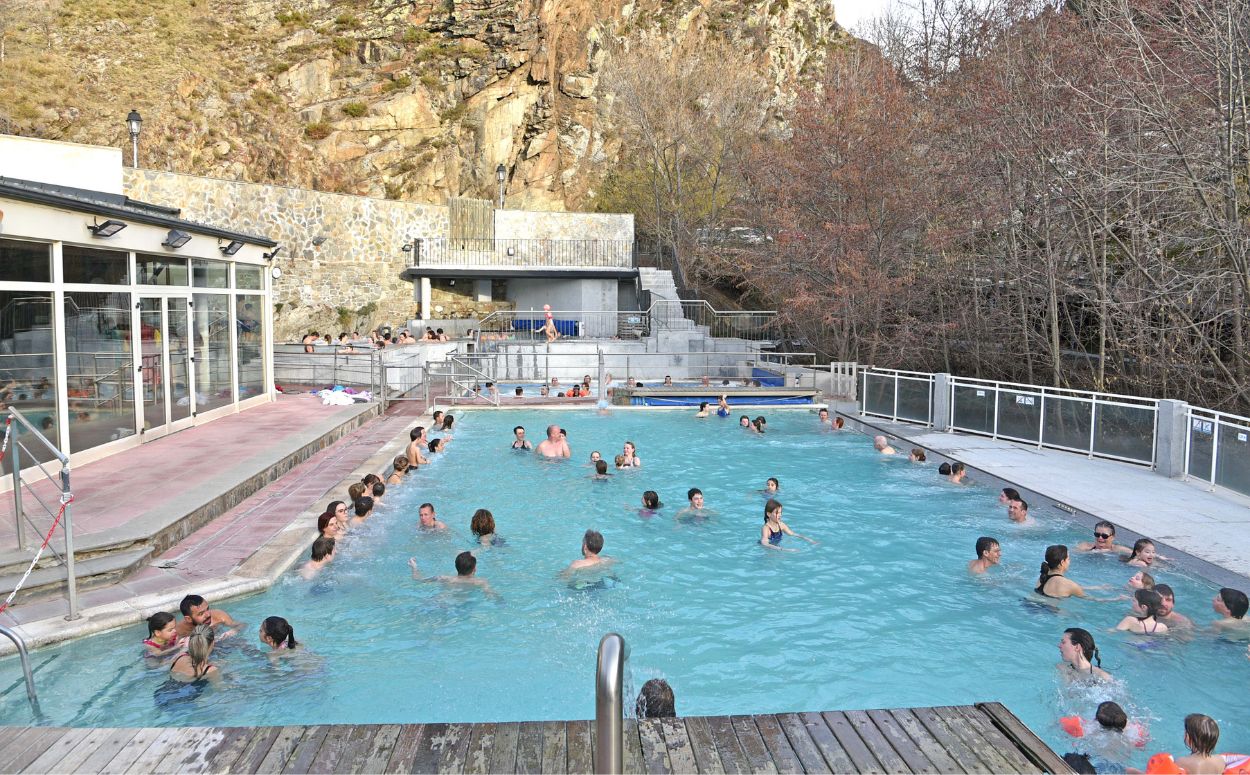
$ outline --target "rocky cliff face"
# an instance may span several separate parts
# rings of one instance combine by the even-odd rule
[[[132,106],[145,116],[140,164],[156,169],[426,202],[441,202],[449,195],[495,196],[495,167],[506,168],[508,206],[533,209],[592,208],[596,185],[621,150],[605,120],[599,75],[610,39],[645,30],[662,36],[675,47],[694,48],[711,35],[726,35],[749,52],[775,85],[774,100],[782,114],[794,86],[804,75],[818,72],[829,50],[847,41],[828,0],[293,0],[285,5],[266,0],[46,0],[55,4],[38,23],[10,24],[7,61],[0,65],[0,127],[16,133],[64,140],[125,145],[123,118]]]

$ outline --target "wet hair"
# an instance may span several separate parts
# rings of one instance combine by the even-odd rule
[[[752,424],[755,426],[758,432],[763,433],[764,431],[764,427],[766,424],[766,419],[762,416],[757,416]]]
[[[1250,607],[1250,601],[1245,593],[1235,589],[1229,588],[1220,588],[1219,594],[1225,605],[1229,610],[1233,618],[1240,619],[1244,617]]]
[[[443,427],[444,431],[450,430],[453,424],[455,419],[453,415],[447,414],[443,419]]]
[[[1047,547],[1045,554],[1045,559],[1040,568],[1039,582],[1038,589],[1040,590],[1047,580],[1047,576],[1059,567],[1069,556],[1068,548],[1064,545],[1052,545]]]
[[[1063,761],[1078,775],[1096,775],[1097,771],[1091,762],[1088,754],[1075,752],[1069,752],[1062,756]]]
[[[325,513],[329,514],[333,517],[336,513],[339,506],[342,505],[346,505],[346,503],[342,501],[331,501],[328,505]],[[355,499],[352,499],[354,503]]]
[[[328,512],[326,512],[318,516],[317,525],[318,533],[324,535],[331,522],[335,520],[335,514]]]
[[[148,617],[147,621],[150,637],[165,627],[171,622],[175,621],[175,616],[166,612],[159,612]]]
[[[311,559],[314,561],[321,561],[334,552],[336,542],[334,538],[322,536],[313,541],[311,552]]]
[[[636,456],[637,451],[637,447],[632,441],[626,440],[623,446],[627,446],[632,448]],[[560,431],[563,433],[563,429]]]
[[[1092,635],[1086,630],[1082,628],[1069,628],[1064,630],[1064,633],[1069,636],[1071,643],[1081,649],[1081,651],[1085,658],[1093,664],[1101,665],[1101,661],[1099,652]]]
[[[205,600],[201,596],[193,594],[189,594],[182,599],[179,605],[179,609],[184,617],[190,617],[191,608],[204,604]]]
[[[1014,502],[1019,503],[1021,510],[1027,512],[1029,507],[1027,502],[1020,498],[1016,498],[1018,499],[1014,499]]]
[[[356,482],[349,486],[348,491],[349,498],[354,502],[357,499],[361,497],[365,494],[367,487],[363,482]]]
[[[764,505],[764,519],[766,523],[769,515],[782,508],[782,504],[777,500],[769,498]]]
[[[607,473],[608,468],[606,460],[601,459],[595,462],[596,473],[599,475],[603,475]]]
[[[384,496],[386,488],[385,482],[375,482],[372,487],[372,496],[375,500]]]
[[[944,462],[939,465],[938,470],[939,474],[943,476],[949,476],[951,473],[951,466],[949,462]]]
[[[1130,554],[1123,558],[1122,562],[1129,562],[1137,558],[1139,553],[1149,546],[1154,547],[1154,542],[1147,538],[1139,538],[1134,544]]]
[[[393,463],[393,467],[395,471],[401,473],[407,470],[410,465],[410,461],[406,455],[399,455],[394,458]]]
[[[354,501],[354,508],[356,516],[363,517],[367,515],[374,508],[374,502],[371,496],[364,496]]]
[[[1020,500],[1021,498],[1019,491],[1017,489],[1010,487],[1004,487],[1001,491],[1004,496],[1009,500]]]
[[[382,477],[375,473],[370,473],[365,475],[362,479],[362,483],[369,486],[376,482],[382,481]]]
[[[1136,602],[1145,609],[1145,616],[1140,618],[1150,618],[1159,616],[1162,603],[1162,599],[1158,592],[1151,589],[1142,588],[1135,591],[1133,596]]]
[[[765,482],[770,482],[777,486],[778,491],[780,487],[779,480],[774,477],[769,477]]]
[[[1001,545],[999,541],[993,537],[983,536],[978,538],[975,545],[977,559],[982,558],[984,554],[992,548]]]
[[[472,574],[476,567],[477,561],[474,555],[469,551],[465,551],[458,554],[455,559],[455,568],[459,576],[467,576]]]
[[[667,718],[676,716],[674,692],[669,684],[664,679],[654,678],[645,682],[636,700],[635,710],[638,718]]]
[[[836,417],[833,422],[834,426],[840,429],[844,427],[845,423],[843,417]]]
[[[624,466],[625,459],[623,454],[617,454],[614,458],[614,463],[616,467],[620,468]]]
[[[433,504],[428,502],[420,504],[418,510],[429,508],[433,513],[435,510]]]
[[[201,667],[207,663],[215,638],[215,633],[211,625],[199,625],[194,628],[187,641],[187,652],[191,659],[192,669],[198,676]]]
[[[739,419],[739,424],[741,425],[743,420],[746,420],[748,424],[751,424],[751,421],[748,415],[742,415]]]
[[[513,431],[515,436],[517,431],[523,431],[525,430],[524,426],[519,425],[514,427]]]
[[[660,497],[656,491],[649,490],[642,493],[642,499],[645,506],[651,509],[657,509],[661,507]]]
[[[437,410],[433,412],[432,417],[434,421],[438,422],[440,417],[444,414],[442,410]]]
[[[586,548],[593,554],[597,554],[603,549],[604,539],[601,533],[592,529],[588,529],[585,533],[583,538],[583,542]]]
[[[514,395],[519,397],[523,395],[523,386],[517,386],[514,391]]]
[[[1094,525],[1094,530],[1096,531],[1100,528],[1107,528],[1114,537],[1116,534],[1116,526],[1111,522],[1103,520],[1098,522]]]
[[[961,462],[955,462],[951,464],[951,475],[956,475],[965,471],[965,465]]]
[[[415,426],[410,432],[410,441],[414,441],[419,438],[424,429],[422,426]]]
[[[1175,594],[1172,588],[1167,584],[1155,584],[1152,589],[1162,597],[1160,598],[1172,597],[1175,601]],[[1143,580],[1149,574],[1143,573]]]
[[[486,509],[478,509],[473,515],[471,519],[471,532],[478,537],[495,533],[495,522],[492,513]]]
[[[441,439],[435,438],[430,441],[428,445],[428,450],[432,453],[436,453],[441,445]]]
[[[1186,716],[1184,722],[1185,733],[1188,738],[1188,744],[1194,754],[1205,756],[1211,756],[1218,742],[1220,732],[1218,724],[1215,720],[1208,716],[1194,713]]]
[[[294,637],[293,628],[285,618],[276,616],[270,616],[263,620],[261,627],[263,633],[272,641],[282,647],[289,649],[293,649],[298,645]]]
[[[920,448],[916,447],[911,449],[911,455],[915,457],[917,461],[922,462],[926,462],[926,455],[924,450]]]
[[[702,411],[706,410],[710,404],[706,401],[701,401],[699,405],[699,410]]]
[[[1157,591],[1157,586],[1154,577],[1150,574],[1144,571],[1141,572],[1142,582],[1142,589],[1147,590],[1153,590]]]
[[[1122,731],[1127,727],[1127,715],[1120,705],[1112,701],[1106,701],[1099,704],[1095,715],[1095,719],[1102,727]]]
[[[688,500],[692,500],[696,494],[702,495],[702,491],[697,488],[689,488],[687,495]]]

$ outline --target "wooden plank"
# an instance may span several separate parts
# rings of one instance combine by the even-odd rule
[[[1010,761],[980,735],[979,731],[956,708],[946,707],[936,707],[931,710],[948,725],[954,734],[958,735],[975,754],[995,772],[1008,772],[1014,769]]]
[[[177,741],[167,744],[167,756],[152,767],[152,773],[166,773],[205,772],[207,755],[223,741],[230,728],[202,727],[188,727],[180,730],[184,733]]]
[[[930,761],[923,751],[889,712],[884,710],[870,710],[866,713],[882,736],[890,743],[893,748],[904,761],[908,769],[915,773],[937,773],[942,771]]]
[[[1007,708],[1000,703],[978,703],[975,707],[985,713],[995,725],[1010,739],[1014,741],[1021,751],[1044,771],[1052,773],[1072,773],[1071,768],[1064,760],[1024,724]]]
[[[515,767],[515,772],[525,774],[542,773],[543,733],[543,722],[520,722],[518,733],[518,742]]]
[[[161,733],[149,746],[132,764],[125,772],[137,775],[146,775],[151,772],[174,751],[178,750],[179,743],[182,738],[183,730],[175,728],[164,728]]]
[[[135,736],[109,761],[99,769],[99,773],[124,773],[148,748],[160,735],[164,730],[160,728],[144,728],[138,730]]]
[[[52,771],[63,773],[72,772],[91,756],[98,746],[116,730],[109,728],[98,728],[90,730],[87,737],[82,740],[73,749],[66,752],[64,757],[58,762]]]
[[[831,773],[830,769],[808,731],[808,727],[798,715],[794,713],[777,714],[777,721],[785,734],[792,748],[802,765],[804,771],[808,773]]]
[[[716,716],[706,718],[709,729],[717,747],[724,771],[733,775],[751,772],[750,764],[747,756],[736,736],[730,717],[724,716]]]
[[[894,747],[888,738],[882,734],[873,721],[865,711],[847,711],[843,714],[853,727],[860,738],[883,766],[886,772],[907,772],[912,771],[911,767]]]
[[[638,726],[637,719],[633,718],[624,718],[622,724],[623,748],[623,773],[642,773],[644,769],[644,763]]]
[[[968,706],[959,706],[948,709],[959,714],[980,736],[991,749],[1006,760],[1011,770],[1022,773],[1040,773],[1041,769],[1024,755],[1011,740],[1006,737],[979,709]]]
[[[281,727],[278,735],[274,740],[265,756],[257,766],[256,771],[259,775],[271,775],[282,772],[287,762],[300,742],[308,731],[309,727],[298,725]]]
[[[400,724],[381,725],[374,734],[364,742],[366,747],[362,749],[351,769],[351,773],[381,773],[389,760],[392,749],[396,743],[401,730]]]
[[[850,758],[856,771],[862,773],[885,773],[884,769],[850,722],[842,712],[822,712],[822,716],[842,748]]]
[[[331,725],[316,754],[313,759],[311,770],[317,772],[337,772],[336,768],[346,748],[355,729],[353,725]]]
[[[785,773],[803,772],[803,767],[797,755],[790,744],[776,717],[770,714],[755,715],[755,724],[767,748],[778,771]]]
[[[553,773],[562,774],[567,772],[567,734],[564,722],[549,721],[543,723],[543,738],[542,771],[546,773]]]
[[[710,773],[717,775],[725,772],[712,734],[706,718],[700,717],[684,718],[687,735],[693,755],[697,764],[697,771],[701,773]],[[630,771],[627,766],[625,771]]]
[[[520,724],[515,722],[497,724],[496,730],[496,738],[489,762],[489,771],[495,773],[514,773],[516,770]]]
[[[438,765],[438,773],[462,773],[465,765],[465,754],[469,741],[470,725],[453,723],[448,725],[443,734],[442,750]]]
[[[495,742],[497,724],[493,723],[474,723],[470,731],[470,738],[464,759],[464,772],[468,775],[484,775],[490,771],[489,766],[491,750]]]
[[[568,773],[588,773],[593,772],[593,754],[591,738],[591,721],[566,721]]]
[[[25,751],[19,752],[10,750],[8,755],[0,763],[0,772],[11,773],[18,772],[34,761],[70,731],[66,728],[60,727],[36,728],[22,734],[28,736],[28,744]]]
[[[942,773],[964,773],[968,770],[955,761],[941,744],[928,731],[910,709],[892,709],[887,712],[934,766]]]
[[[228,769],[230,773],[254,773],[267,755],[270,748],[281,732],[284,727],[260,727]]]
[[[326,737],[333,725],[317,725],[308,727],[303,736],[293,750],[283,766],[282,772],[302,775],[311,771],[312,765]]]
[[[922,725],[959,765],[970,773],[991,773],[996,771],[989,766],[965,743],[961,737],[950,730],[931,708],[912,708],[912,712]]]
[[[84,728],[75,728],[67,731],[62,737],[57,740],[44,752],[24,768],[24,772],[37,773],[42,773],[55,771],[55,765],[72,750],[76,749],[83,739],[87,738],[93,730]],[[11,771],[6,768],[6,772]]]
[[[653,775],[673,772],[664,738],[660,719],[648,718],[637,719],[644,767],[643,772]]]
[[[389,759],[382,771],[386,773],[406,773],[410,772],[424,733],[424,724],[406,724],[401,726],[400,733],[393,748]]]
[[[354,772],[357,768],[369,754],[373,741],[380,732],[382,725],[375,724],[355,725],[346,746],[338,762],[336,771],[343,772]]]
[[[139,733],[139,728],[116,728],[110,730],[108,735],[97,743],[94,748],[84,760],[71,770],[67,767],[66,772],[89,773],[93,774],[97,772],[124,748],[127,743]]]
[[[230,767],[239,757],[258,733],[257,728],[249,727],[231,727],[222,729],[223,735],[216,745],[205,752],[202,763],[202,772],[223,773],[228,771]]]
[[[684,720],[670,717],[661,719],[661,729],[669,757],[670,764],[675,772],[683,773],[698,772],[699,770],[685,724]]]
[[[5,737],[0,738],[0,762],[13,758],[19,757],[26,753],[33,744],[32,734],[40,728],[24,726],[20,727],[5,728]],[[13,770],[5,768],[1,772],[12,772]]]
[[[424,725],[423,731],[410,765],[408,772],[430,773],[436,771],[441,757],[443,748],[447,741],[447,724],[438,723]]]
[[[730,717],[734,732],[746,755],[752,773],[776,773],[777,769],[759,732],[751,716],[734,715]]]

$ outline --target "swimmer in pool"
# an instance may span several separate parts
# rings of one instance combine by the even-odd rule
[[[909,462],[923,463],[927,460],[925,451],[921,448],[915,447],[909,452]]]
[[[437,519],[434,506],[428,502],[420,505],[419,510],[419,519],[418,528],[425,531],[434,530],[444,530],[448,527],[446,524]]]
[[[223,610],[209,608],[209,604],[199,595],[189,594],[181,600],[179,607],[183,617],[178,623],[177,631],[180,638],[189,636],[196,627],[203,625],[207,625],[211,627],[235,627],[239,625],[228,613]]]
[[[1166,559],[1157,553],[1156,547],[1152,541],[1146,538],[1141,538],[1136,541],[1129,554],[1124,560],[1124,562],[1135,567],[1150,568],[1157,559]]]
[[[263,620],[258,633],[259,640],[271,650],[269,656],[277,657],[282,656],[289,656],[302,649],[302,645],[297,642],[294,636],[293,628],[285,618],[277,616],[270,616]]]
[[[697,488],[691,488],[688,492],[688,496],[689,506],[679,511],[675,516],[676,519],[691,518],[698,520],[711,515],[711,511],[705,509],[704,502],[704,496],[701,490]]]
[[[994,566],[998,565],[1001,560],[1001,547],[999,541],[991,537],[979,537],[976,542],[975,549],[977,558],[969,562],[968,567],[969,574],[977,575],[984,573]]]
[[[636,454],[636,447],[632,441],[625,441],[622,454],[625,462],[625,467],[642,467],[641,459]]]
[[[614,464],[616,469],[619,470],[626,468],[625,457],[621,454],[617,454],[614,459]]]
[[[717,410],[716,412],[718,417],[728,417],[730,413],[729,406],[727,402],[727,395],[722,394],[718,397],[717,404]]]
[[[385,483],[389,485],[396,485],[402,483],[407,472],[410,467],[409,459],[407,455],[399,455],[394,458],[393,463],[393,470],[387,478]]]
[[[518,425],[514,429],[514,440],[511,445],[511,449],[516,450],[532,450],[532,444],[525,437],[526,430],[523,426]]]
[[[897,450],[888,444],[887,436],[879,435],[874,438],[874,447],[877,452],[883,455],[893,455],[897,454]]]
[[[1010,521],[1021,524],[1029,522],[1028,505],[1026,501],[1021,499],[1009,501],[1007,508],[1007,515]]]
[[[149,634],[143,643],[147,655],[155,657],[168,656],[178,652],[181,644],[179,642],[176,619],[173,615],[166,612],[158,612],[147,619]]]
[[[359,524],[364,522],[372,515],[374,504],[373,500],[371,496],[363,496],[354,502],[354,512],[355,516],[352,519],[352,524]]]
[[[796,537],[815,545],[818,541],[793,532],[781,519],[784,506],[779,502],[770,498],[765,504],[764,508],[765,514],[760,543],[767,548],[789,551],[797,551],[780,546],[784,534]]]
[[[219,669],[208,661],[215,645],[215,632],[210,625],[197,625],[187,638],[187,652],[176,657],[170,665],[170,677],[178,681],[191,682],[205,679],[216,680],[221,677]]]
[[[642,502],[643,508],[639,511],[639,515],[646,517],[654,516],[662,506],[658,493],[652,490],[647,490],[642,495]]]
[[[478,509],[472,517],[470,526],[471,532],[480,545],[485,547],[500,546],[505,544],[504,539],[497,534],[495,522],[492,512],[486,509]]]
[[[836,417],[833,421],[832,426],[832,430],[839,431],[844,430],[845,420],[841,417]]]
[[[764,434],[766,427],[766,419],[762,416],[757,416],[753,422],[753,426],[758,434]]]
[[[1137,571],[1128,581],[1126,585],[1129,589],[1136,590],[1140,590],[1144,589],[1149,590],[1155,589],[1156,585],[1155,578],[1145,571]]]
[[[604,545],[604,537],[597,531],[590,529],[584,533],[581,549],[582,558],[574,561],[563,571],[562,575],[567,576],[592,569],[608,566],[615,562],[614,558],[599,555]]]
[[[562,435],[559,426],[553,424],[547,427],[547,438],[538,445],[535,451],[539,456],[550,458],[571,458],[571,450],[567,442],[566,437]]]
[[[422,452],[428,445],[429,441],[426,435],[426,429],[422,426],[415,426],[410,433],[410,443],[407,448],[406,453],[409,460],[410,466],[428,465],[428,460],[424,456]]]
[[[739,419],[739,423],[740,427],[748,429],[755,433],[755,429],[748,415],[742,415]]]
[[[766,484],[763,493],[771,497],[776,496],[779,492],[779,480],[774,477],[770,477],[766,480]]]
[[[1173,628],[1180,627],[1188,628],[1194,625],[1191,620],[1175,610],[1175,594],[1172,588],[1166,584],[1157,584],[1153,589],[1160,595],[1161,601],[1158,619]]]
[[[823,425],[829,423],[829,412],[827,408],[822,407],[818,411],[818,421]]]
[[[1114,524],[1108,521],[1099,521],[1094,527],[1094,542],[1081,542],[1076,545],[1076,550],[1082,552],[1104,553],[1111,554],[1128,554],[1132,550],[1128,547],[1115,545],[1116,528]]]
[[[1040,566],[1039,582],[1034,591],[1042,596],[1060,599],[1074,596],[1104,602],[1109,602],[1091,597],[1085,593],[1085,588],[1065,576],[1071,562],[1067,547],[1063,545],[1052,545],[1046,549],[1044,562]],[[1093,589],[1102,587],[1089,587]]]
[[[328,564],[334,559],[336,541],[332,538],[320,537],[313,542],[311,553],[311,558],[300,570],[300,576],[306,580],[311,580]]]
[[[1221,588],[1213,599],[1212,604],[1213,609],[1222,618],[1212,623],[1211,627],[1216,633],[1227,634],[1237,633],[1243,636],[1250,636],[1250,620],[1245,619],[1246,614],[1250,607],[1250,601],[1245,593],[1231,588]]]
[[[707,418],[709,415],[709,404],[706,400],[699,403],[699,410],[694,417],[698,418]]]
[[[1005,507],[1010,501],[1017,500],[1022,500],[1019,491],[1014,488],[1008,487],[1004,487],[1000,492],[998,502]]]
[[[420,571],[416,562],[415,558],[410,558],[408,562],[413,579],[423,583],[439,583],[448,587],[477,588],[487,595],[498,597],[487,580],[476,576],[477,560],[471,551],[465,551],[458,554],[455,559],[456,576],[424,576]]]
[[[1061,673],[1069,680],[1087,675],[1096,679],[1109,680],[1112,676],[1102,669],[1100,655],[1092,636],[1087,630],[1080,628],[1068,628],[1064,632],[1059,643],[1059,650],[1062,661],[1058,666]]]
[[[608,473],[608,469],[607,462],[601,459],[594,461],[595,472],[591,477],[592,479],[600,481],[606,481],[613,475]]]
[[[951,472],[948,477],[948,481],[955,484],[965,484],[966,470],[965,465],[961,462],[953,462],[951,465]]]
[[[1159,594],[1152,590],[1141,589],[1134,592],[1132,603],[1132,614],[1125,616],[1113,631],[1126,631],[1144,635],[1162,635],[1168,632],[1168,626],[1158,621],[1161,609],[1161,598]]]
[[[598,462],[602,459],[601,453],[597,450],[591,452],[589,460],[592,465]]]

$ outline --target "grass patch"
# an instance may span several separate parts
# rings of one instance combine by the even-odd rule
[[[299,10],[288,8],[284,8],[275,15],[276,20],[282,25],[287,26],[306,25],[310,20],[308,14]]]
[[[357,48],[357,42],[354,38],[338,36],[333,39],[333,47],[336,52],[340,54],[350,54],[355,52]]]
[[[311,139],[318,140],[324,139],[330,135],[332,131],[330,124],[324,121],[318,121],[306,125],[304,129],[305,135]]]
[[[338,15],[334,20],[334,24],[340,29],[359,29],[362,25],[360,19],[353,14],[347,13]]]
[[[422,86],[430,89],[437,88],[441,88],[442,82],[439,77],[431,73],[425,73],[420,76],[419,81]]]
[[[341,107],[342,112],[349,117],[358,118],[362,117],[368,113],[368,106],[362,102],[355,101],[344,104]]]
[[[404,75],[406,76],[401,76],[384,84],[383,89],[384,92],[393,92],[409,88],[411,85],[411,77]]]
[[[454,123],[462,120],[466,116],[468,109],[467,103],[461,102],[438,113],[441,121]]]
[[[413,44],[422,44],[428,41],[433,36],[430,32],[424,29],[417,27],[411,27],[406,29],[402,34],[401,39],[404,43]]]

